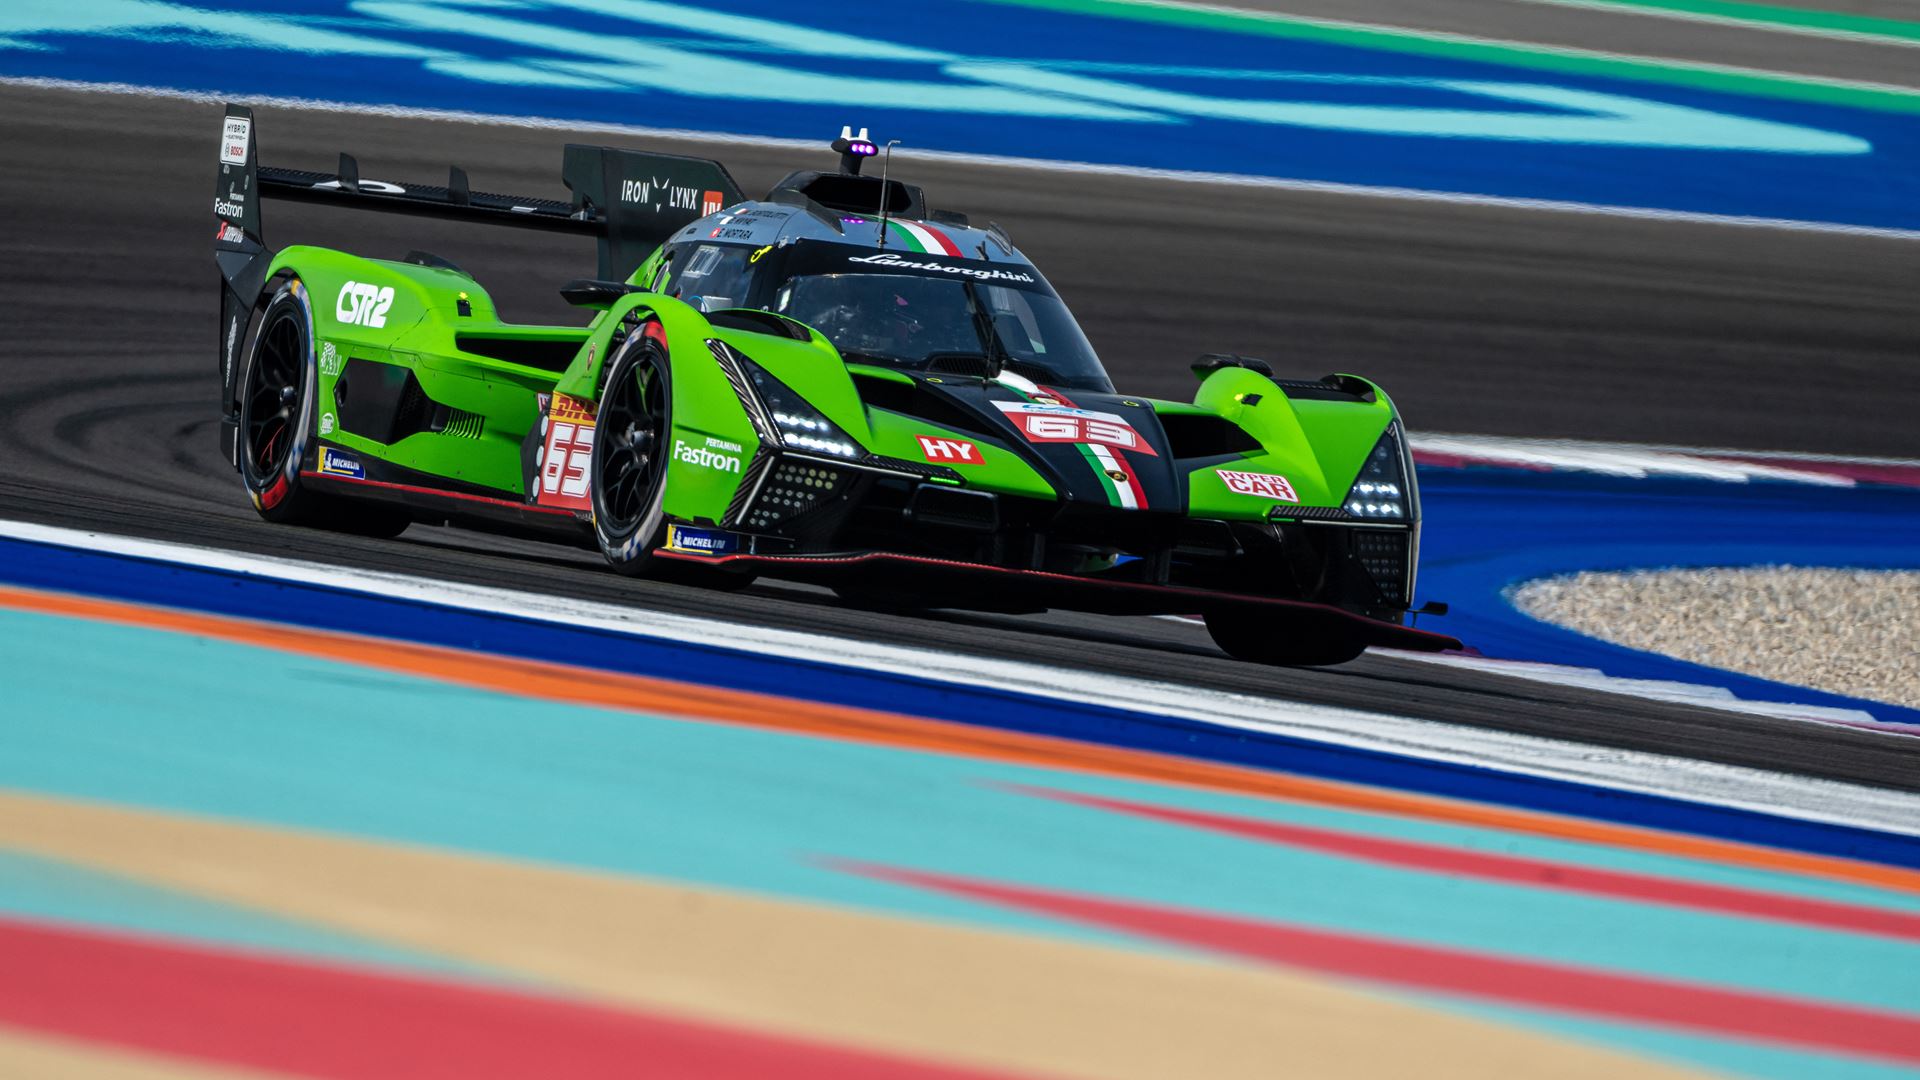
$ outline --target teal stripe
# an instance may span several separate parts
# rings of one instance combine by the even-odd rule
[[[1210,30],[1292,39],[1565,73],[1653,82],[1724,92],[1907,113],[1920,113],[1920,91],[1822,82],[1784,74],[1727,71],[1680,62],[1533,47],[1503,42],[1476,41],[1386,27],[1333,25],[1275,14],[1195,8],[1156,0],[984,0],[993,3]]]

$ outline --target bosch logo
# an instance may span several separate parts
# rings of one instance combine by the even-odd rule
[[[343,323],[378,329],[385,327],[387,314],[395,298],[395,289],[348,281],[342,286],[336,301],[336,317]]]

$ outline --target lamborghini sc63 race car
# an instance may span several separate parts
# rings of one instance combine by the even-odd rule
[[[1192,404],[1118,393],[1065,304],[1002,228],[929,206],[919,186],[861,171],[878,147],[845,131],[836,172],[793,172],[760,201],[747,200],[717,161],[568,144],[561,165],[569,201],[483,194],[455,167],[443,187],[365,180],[347,154],[334,175],[258,166],[253,112],[229,106],[219,149],[214,255],[222,273],[223,450],[263,518],[390,536],[414,522],[446,523],[595,544],[618,571],[729,587],[763,576],[823,583],[856,603],[1019,612],[1065,608],[1113,614],[1200,614],[1218,645],[1234,657],[1271,663],[1338,664],[1373,644],[1433,650],[1459,643],[1403,625],[1415,584],[1421,508],[1400,419],[1384,391],[1356,375],[1284,380],[1254,358],[1208,354],[1191,365],[1199,386]],[[585,327],[504,323],[484,287],[448,260],[417,250],[389,260],[311,246],[267,249],[260,219],[265,197],[592,236],[599,240],[598,274],[561,285],[562,296],[592,314]]]

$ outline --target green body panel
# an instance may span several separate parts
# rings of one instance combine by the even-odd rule
[[[845,364],[829,342],[815,331],[808,342],[714,325],[697,309],[675,298],[646,292],[620,296],[597,313],[588,328],[501,324],[491,297],[475,281],[456,271],[354,256],[324,248],[297,246],[279,252],[268,273],[296,272],[310,291],[318,351],[332,345],[338,358],[409,367],[432,400],[483,419],[478,431],[416,433],[388,445],[339,429],[330,413],[321,421],[325,438],[366,457],[524,497],[522,442],[539,421],[538,394],[557,392],[596,403],[613,334],[630,312],[660,321],[668,342],[673,408],[664,509],[670,518],[707,525],[721,522],[760,444],[751,421],[706,341],[718,338],[745,354],[874,454],[910,461],[925,461],[919,436],[972,442],[982,463],[948,463],[967,487],[1051,501],[1060,495],[1015,446],[864,404],[850,372],[911,384],[912,377],[888,368]],[[1189,516],[1227,520],[1264,520],[1277,508],[1273,499],[1237,493],[1214,475],[1223,469],[1279,474],[1289,481],[1303,506],[1337,506],[1395,412],[1384,392],[1370,404],[1290,399],[1270,378],[1245,368],[1221,368],[1205,377],[1192,404],[1152,400],[1158,414],[1213,414],[1240,426],[1264,446],[1236,461],[1193,470],[1187,477]],[[457,340],[462,333],[525,341],[566,342],[579,347],[570,365],[560,373],[464,351]],[[348,283],[394,290],[381,327],[374,327],[341,296]],[[322,366],[319,400],[331,403],[340,366]],[[629,280],[650,282],[660,257],[658,251]]]
[[[1263,445],[1265,451],[1246,454],[1241,462],[1210,466],[1189,474],[1189,515],[1202,518],[1261,520],[1276,508],[1273,500],[1236,493],[1213,475],[1226,468],[1286,476],[1303,506],[1335,506],[1343,500],[1366,458],[1395,415],[1391,401],[1375,387],[1375,401],[1369,404],[1290,399],[1270,378],[1248,369],[1232,367],[1215,370],[1202,381],[1193,407],[1234,422]],[[1154,402],[1156,409],[1166,409],[1166,403]]]
[[[553,372],[460,350],[456,337],[463,333],[524,340],[578,341],[584,333],[579,328],[518,326],[499,323],[492,299],[475,281],[455,271],[391,261],[366,259],[323,248],[298,246],[281,250],[269,268],[269,278],[285,270],[297,274],[310,290],[317,348],[323,358],[331,344],[340,366],[321,364],[319,399],[332,403],[339,373],[347,359],[409,367],[425,393],[437,403],[481,417],[477,433],[462,424],[455,433],[420,432],[388,445],[339,429],[325,405],[321,421],[324,437],[361,455],[430,474],[500,490],[504,495],[521,496],[524,490],[521,443],[538,418],[537,395],[554,389]],[[342,316],[341,292],[350,282],[395,291],[379,328]],[[468,301],[470,315],[459,314],[459,300]]]

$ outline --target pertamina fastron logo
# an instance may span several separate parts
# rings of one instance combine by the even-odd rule
[[[1240,494],[1256,496],[1296,504],[1300,501],[1290,482],[1281,475],[1221,470],[1217,474],[1230,490]]]
[[[926,460],[933,463],[951,463],[975,465],[983,464],[984,460],[975,444],[967,441],[923,435],[916,436]]]
[[[684,463],[709,469],[736,474],[742,473],[741,459],[736,455],[716,451],[706,446],[696,447],[680,440],[675,440],[675,458]]]

